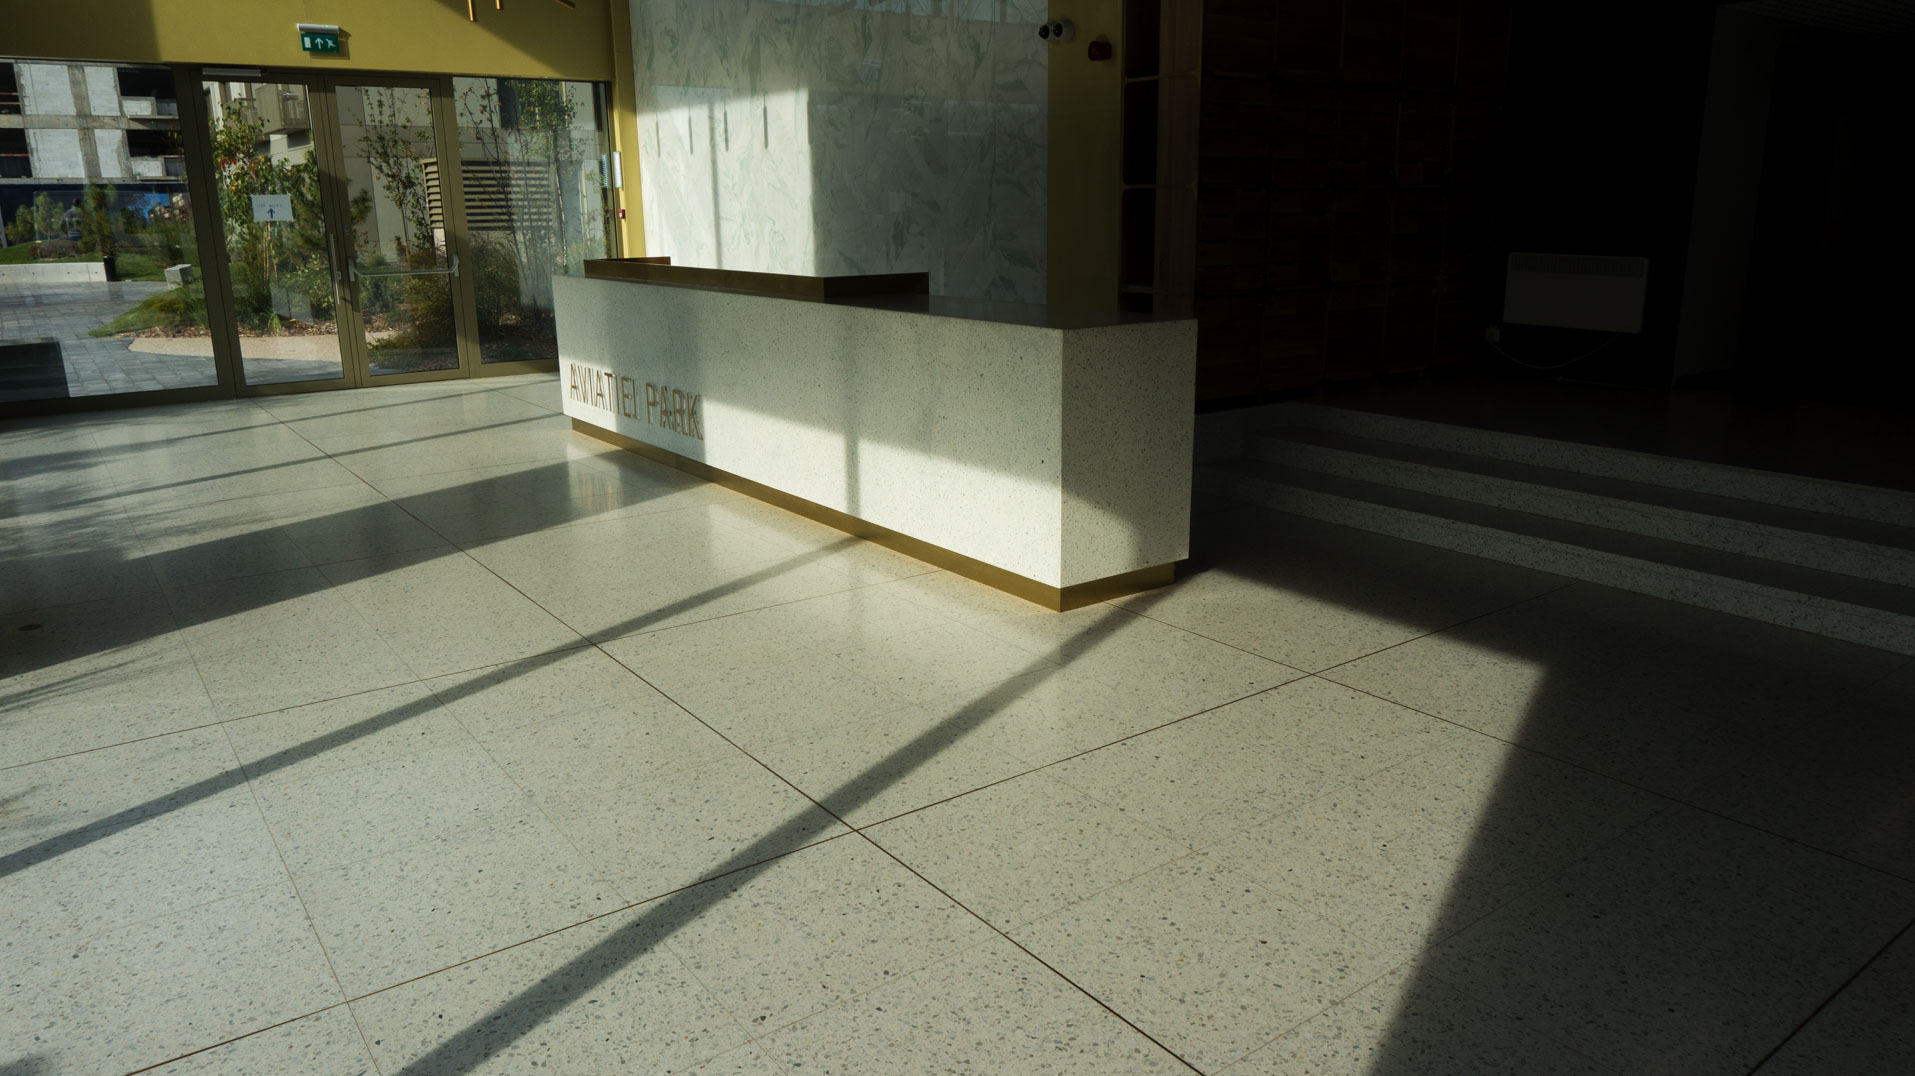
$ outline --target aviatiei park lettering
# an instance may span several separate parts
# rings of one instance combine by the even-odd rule
[[[641,385],[632,378],[615,376],[611,373],[568,363],[568,397],[572,400],[630,418],[645,418],[649,425],[659,426],[703,440],[701,407],[702,396],[648,382]]]

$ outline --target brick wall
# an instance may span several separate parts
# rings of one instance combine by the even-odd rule
[[[1313,386],[1461,361],[1474,355],[1501,280],[1482,243],[1509,46],[1508,0],[1205,0],[1196,305],[1201,324],[1198,399],[1205,402],[1250,401]]]

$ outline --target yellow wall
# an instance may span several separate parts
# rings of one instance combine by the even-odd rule
[[[313,68],[320,70],[377,70],[611,81],[613,70],[610,5],[623,0],[578,0],[574,11],[548,0],[471,0],[477,22],[467,21],[467,0],[6,0],[0,53],[20,57]],[[345,32],[340,56],[309,56],[301,51],[295,23],[339,24]]]
[[[612,0],[610,11],[611,54],[616,74],[611,93],[610,123],[612,148],[621,154],[624,184],[622,190],[614,192],[614,203],[626,216],[617,223],[620,254],[625,257],[646,257],[642,206],[640,194],[635,74],[630,9],[627,0]]]
[[[1075,41],[1051,49],[1049,63],[1047,286],[1049,304],[1078,309],[1108,309],[1117,303],[1121,164],[1121,83],[1119,59],[1093,63],[1087,57],[1087,43],[1103,35],[1112,41],[1120,58],[1123,0],[1061,0],[1052,4],[1053,17],[1071,17],[1076,27]]]

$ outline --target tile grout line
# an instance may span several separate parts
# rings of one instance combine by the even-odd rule
[[[857,835],[864,838],[869,845],[894,862],[984,926],[994,934],[1010,944],[1128,1027],[1161,1050],[1168,1056],[1192,1071],[1203,1076],[1202,1070],[1139,1026],[1102,999],[1033,952],[1007,933],[976,912],[942,887],[933,882],[890,850],[881,845],[862,830],[857,830]],[[950,961],[984,944],[980,941],[977,945],[967,946],[940,959],[913,970],[911,975]],[[794,1022],[766,1032],[767,1036],[799,1022]],[[1181,856],[1170,862],[1179,862],[1188,856]],[[864,993],[874,992],[880,986]],[[1161,869],[1161,865],[1151,870]],[[855,998],[846,998],[847,1002]]]
[[[306,921],[307,928],[326,963],[337,989],[370,1060],[379,1067],[370,1042],[346,998],[347,992],[334,960],[312,915],[298,880],[287,861],[278,835],[267,818],[254,777],[246,768],[236,744],[232,742],[230,731],[222,724],[222,732],[234,757],[234,762],[244,773],[248,790],[261,825],[273,844],[287,882],[292,889]]]
[[[456,713],[452,711],[451,716],[461,726],[493,763],[519,791],[526,800],[566,842],[580,862],[596,872],[600,872],[593,858],[587,854],[580,846],[569,830],[550,815],[542,804],[532,797],[521,782],[515,777],[501,764],[493,753],[491,747],[478,738]],[[756,1041],[751,1034],[749,1029],[744,1026],[738,1015],[731,1006],[724,1003],[705,981],[670,944],[668,939],[661,939],[660,944],[664,946],[685,974],[697,982],[700,988],[710,1000],[725,1012],[739,1032],[744,1036],[745,1044],[752,1044]],[[796,854],[846,834],[833,834],[820,841],[805,844],[773,858],[780,858],[784,855]],[[590,648],[595,649],[650,688],[649,682],[645,680],[602,649],[594,644]],[[642,900],[628,904],[605,914],[611,915],[637,907],[641,904],[669,895],[669,893],[640,899]],[[590,921],[590,919],[558,928],[553,933],[563,931]],[[762,866],[767,860],[745,865],[737,869],[742,870]],[[666,698],[696,720],[696,715],[690,715],[690,711],[685,709],[678,701]],[[690,885],[699,885],[715,879],[696,879]],[[629,894],[617,891],[615,887],[614,892],[622,899],[629,900]],[[771,1059],[780,1072],[784,1071],[783,1066],[776,1063],[775,1059]],[[734,743],[733,747],[743,753],[742,749],[738,749]],[[427,974],[438,974],[437,970]],[[651,687],[654,692],[658,689]],[[613,880],[608,878],[608,883]],[[449,969],[438,969],[441,971]]]
[[[1103,1008],[1146,1039],[1163,1050],[1165,1054],[1175,1059],[1189,1068],[1194,1072],[1202,1073],[1180,1055],[1165,1046],[1154,1037],[1145,1032],[1104,1002],[1050,965],[1030,952],[995,926],[940,887],[931,882],[918,872],[875,841],[864,831],[872,826],[879,825],[886,821],[925,809],[936,804],[929,804],[876,822],[870,823],[861,828],[853,826],[844,818],[798,786],[788,778],[774,769],[767,763],[738,744],[719,730],[712,726],[677,699],[673,698],[654,685],[641,674],[627,666],[622,662],[618,663],[631,671],[633,675],[670,701],[681,710],[717,735],[743,754],[750,758],[765,770],[810,803],[812,807],[834,820],[849,832],[842,834],[834,835],[833,839],[840,837],[853,835],[863,838],[865,842],[885,856],[897,863],[954,904],[987,928],[1006,940],[1028,955],[1076,989],[1086,997]],[[979,790],[997,785],[1035,772],[1048,767],[1044,766],[1038,766],[984,786],[938,801],[940,803],[949,801]],[[787,1027],[792,1026],[817,1014],[813,1013],[774,1028],[767,1029],[760,1035],[751,1037],[750,1041],[755,1043]],[[938,960],[933,961],[913,970],[910,975],[950,959],[958,953],[951,953]],[[884,983],[869,990],[849,996],[842,1000],[839,1005],[846,1003],[882,987]],[[1198,715],[1192,714],[1168,723],[1172,724]],[[975,946],[968,946],[958,952],[966,952]],[[727,1012],[731,1012],[731,1006],[725,1005]],[[829,1011],[829,1008],[838,1008],[834,1005],[823,1011]],[[1059,667],[1052,663],[1048,663],[1054,668]],[[699,979],[702,987],[704,985],[703,980]],[[814,847],[817,845],[809,845],[805,847]],[[774,1057],[772,1063],[777,1064]],[[749,1029],[747,1029],[748,1037],[750,1034]],[[619,660],[613,657],[614,662]],[[1253,694],[1261,694],[1261,691]],[[1263,690],[1274,690],[1273,688]],[[733,1013],[736,1022],[736,1015]],[[1020,758],[1018,761],[1023,762]]]
[[[1915,928],[1915,918],[1906,923],[1799,1022],[1772,1048],[1748,1070],[1751,1076],[1762,1069],[1815,1020],[1840,996],[1846,991],[1871,967],[1877,964],[1895,945]]]
[[[128,1071],[122,1076],[138,1076],[195,1056],[278,1029],[311,1017],[349,1005],[345,1000],[337,1003],[294,1016],[254,1030],[150,1064]]]
[[[1671,806],[1683,806],[1721,819],[1738,826],[1862,868],[1898,881],[1915,883],[1915,877],[1905,876],[1892,870],[1855,859],[1848,855],[1814,845],[1805,840],[1766,828],[1695,802],[1691,799],[1661,791],[1615,775],[1602,772],[1587,764],[1553,754],[1415,707],[1354,685],[1319,677],[1325,681],[1422,715],[1535,757],[1556,763],[1665,801]]]
[[[438,677],[427,677],[371,687],[261,711],[216,719],[208,722],[73,751],[27,762],[0,766],[0,772],[57,761],[163,738],[188,732],[198,731],[276,715],[304,708],[427,682]],[[473,669],[459,670],[445,674],[449,676],[478,671],[492,666],[478,666]],[[189,649],[188,658],[193,659]],[[197,660],[194,665],[198,673]]]

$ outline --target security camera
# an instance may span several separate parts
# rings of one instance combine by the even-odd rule
[[[1037,31],[1039,38],[1053,45],[1065,43],[1074,38],[1075,28],[1071,20],[1063,19],[1040,24]]]

